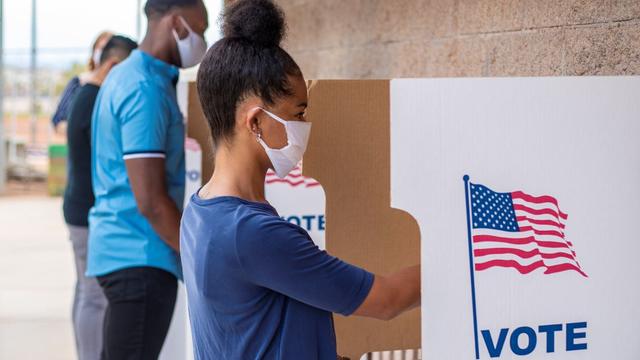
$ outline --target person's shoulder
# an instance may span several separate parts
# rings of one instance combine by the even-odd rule
[[[244,210],[244,215],[239,223],[239,238],[245,241],[262,241],[262,239],[269,239],[271,245],[275,245],[284,244],[291,240],[299,238],[307,238],[308,236],[304,230],[298,226],[287,221],[282,218],[273,210],[273,212],[266,209],[255,208],[247,205]]]
[[[152,107],[151,108],[164,106],[164,98],[158,95],[156,88],[152,79],[142,76],[138,73],[131,73],[120,71],[109,75],[103,84],[100,91],[100,96],[114,105],[114,109],[120,109],[122,105],[126,108]],[[111,72],[119,70],[115,68]]]
[[[129,93],[146,90],[153,85],[154,81],[150,74],[145,71],[144,66],[134,54],[132,54],[126,59],[114,67],[109,73],[102,87],[103,89],[111,91],[116,90],[117,93]]]
[[[199,229],[201,235],[212,238],[227,237],[242,248],[251,248],[254,241],[270,236],[266,231],[267,229],[271,234],[276,229],[283,225],[284,221],[266,206],[250,203],[234,197],[221,197],[210,199],[201,199],[194,194],[185,208],[182,217],[181,228],[183,229],[182,234],[187,238],[195,229]]]
[[[83,85],[82,85],[78,88],[77,95],[78,93],[77,98],[86,97],[95,97],[98,93],[100,89],[100,86],[93,84],[88,83]]]
[[[76,87],[80,85],[80,79],[78,75],[76,75],[71,78],[67,84],[67,87]]]
[[[70,98],[73,94],[75,94],[77,90],[80,86],[80,81],[79,76],[76,75],[69,80],[64,88],[62,97],[64,98],[65,96]]]
[[[248,233],[260,232],[266,228],[277,227],[287,223],[278,215],[276,210],[268,204],[248,201],[234,196],[221,196],[209,199],[202,199],[195,194],[191,197],[188,208],[192,211],[198,214],[205,214],[213,219],[224,223],[220,225],[237,227],[239,232]]]
[[[75,93],[74,98],[70,106],[68,123],[77,122],[79,116],[83,120],[87,117],[87,113],[89,113],[89,121],[90,119],[90,115],[93,109],[94,104],[99,91],[99,87],[95,85],[91,84],[80,85]]]
[[[276,214],[263,208],[242,204],[241,203],[239,214],[241,214],[242,224],[249,230],[255,229],[257,231],[261,231],[267,228],[275,227],[279,227],[287,223]]]
[[[125,71],[121,71],[116,66],[109,74],[101,87],[107,92],[114,93],[112,94],[128,93],[137,91],[149,81],[139,74]]]

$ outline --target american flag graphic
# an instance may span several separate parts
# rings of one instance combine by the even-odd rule
[[[561,211],[557,200],[551,196],[533,196],[520,191],[502,193],[496,192],[483,185],[469,183],[470,225],[473,244],[473,256],[476,271],[481,271],[494,267],[514,268],[522,274],[528,274],[538,269],[544,269],[544,274],[551,274],[566,271],[574,271],[588,277],[578,261],[572,242],[565,239],[565,228],[568,215]]]
[[[321,184],[315,180],[311,178],[305,177],[302,174],[302,170],[301,166],[297,166],[283,179],[278,177],[273,170],[269,169],[267,173],[265,182],[266,184],[283,183],[290,185],[292,187],[304,186],[305,187],[313,187],[318,186]]]

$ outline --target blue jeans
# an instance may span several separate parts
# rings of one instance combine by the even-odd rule
[[[72,310],[72,318],[76,347],[79,360],[99,360],[102,347],[103,329],[103,321],[105,310],[107,305],[107,301],[95,277],[85,277],[87,252],[88,232],[88,228],[84,227],[67,224],[73,249],[76,273],[76,282]]]

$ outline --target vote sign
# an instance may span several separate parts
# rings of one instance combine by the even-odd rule
[[[636,280],[640,275],[640,244],[635,226],[640,215],[640,77],[587,77],[577,78],[439,79],[404,79],[391,81],[391,206],[407,211],[418,221],[421,231],[422,289],[422,342],[424,359],[637,359],[640,355],[640,283]]]

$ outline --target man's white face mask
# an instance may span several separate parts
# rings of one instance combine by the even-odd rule
[[[302,159],[307,147],[311,128],[311,123],[302,121],[285,121],[272,113],[262,108],[259,108],[272,118],[285,126],[287,138],[287,145],[280,149],[275,149],[271,148],[264,142],[259,134],[257,139],[264,149],[272,164],[272,168],[278,177],[283,178],[287,176],[289,172],[295,168]]]
[[[180,39],[178,34],[173,28],[173,34],[176,41],[181,61],[181,68],[188,68],[196,65],[201,62],[205,55],[207,50],[207,43],[203,37],[193,31],[184,18],[180,16],[180,20],[188,31],[188,35],[184,39]]]

